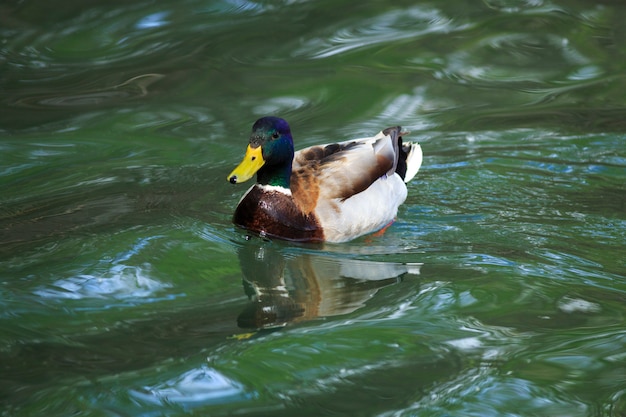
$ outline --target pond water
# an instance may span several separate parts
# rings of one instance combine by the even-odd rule
[[[0,416],[127,416],[236,415],[265,416],[626,416],[626,30],[626,4],[616,1],[400,1],[396,2],[196,0],[72,2],[25,0],[0,4]],[[401,125],[423,146],[424,163],[395,222],[382,236],[366,236],[348,243],[311,246],[250,238],[231,224],[232,213],[247,185],[232,186],[225,177],[242,158],[253,121],[269,113],[289,120],[297,147],[376,134],[386,126]]]

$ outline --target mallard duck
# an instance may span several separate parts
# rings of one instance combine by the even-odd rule
[[[392,223],[396,217],[398,208],[407,198],[406,183],[414,177],[422,164],[422,152],[419,143],[402,143],[401,126],[389,127],[372,137],[310,147],[294,153],[293,141],[289,125],[285,120],[277,117],[262,117],[254,123],[244,159],[228,176],[227,180],[233,184],[247,181],[256,173],[257,181],[240,200],[234,214],[233,223],[259,235],[295,241],[325,242],[344,242],[366,234],[378,231]]]

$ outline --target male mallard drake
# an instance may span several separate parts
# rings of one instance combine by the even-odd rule
[[[256,172],[257,181],[240,200],[233,218],[235,224],[251,231],[271,237],[297,241],[316,241],[343,242],[380,229],[393,222],[399,207],[407,197],[406,183],[414,177],[422,163],[422,150],[418,143],[402,143],[400,126],[387,128],[373,137],[305,148],[295,153],[289,124],[279,117],[263,117],[255,122],[244,159],[226,178],[233,184],[249,180]]]

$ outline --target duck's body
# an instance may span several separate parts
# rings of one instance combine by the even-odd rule
[[[387,128],[374,137],[306,148],[295,153],[288,123],[282,119],[273,117],[264,117],[255,123],[246,155],[243,161],[227,178],[232,183],[243,182],[257,173],[257,183],[251,187],[238,204],[233,219],[235,224],[256,233],[288,240],[342,242],[379,230],[393,221],[399,206],[406,200],[407,192],[406,183],[412,179],[421,165],[422,155],[419,144],[402,143],[400,127]]]

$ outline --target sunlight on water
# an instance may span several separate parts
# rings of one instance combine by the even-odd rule
[[[241,385],[230,380],[213,369],[206,366],[201,367],[187,372],[174,379],[169,380],[152,387],[144,387],[140,390],[132,391],[131,395],[140,401],[155,404],[173,404],[182,406],[186,409],[205,405],[244,400],[252,395],[246,393]]]
[[[93,269],[105,271],[95,274],[83,274],[73,277],[60,279],[45,288],[39,288],[33,293],[43,298],[81,300],[95,299],[123,301],[127,301],[132,305],[143,302],[153,302],[162,300],[156,296],[173,285],[164,283],[150,277],[151,266],[147,264],[140,266],[126,265],[124,262],[138,256],[151,240],[161,238],[161,235],[150,238],[142,239],[133,246],[133,248],[117,256],[110,262],[103,262]],[[175,294],[168,294],[164,298],[173,298]],[[98,305],[94,305],[88,309],[98,309]],[[111,305],[106,305],[101,308],[107,308]]]
[[[355,49],[402,40],[407,40],[428,34],[439,33],[446,33],[456,30],[460,30],[464,27],[455,27],[449,18],[443,17],[439,11],[420,7],[415,7],[402,10],[395,10],[381,15],[370,21],[360,21],[357,28],[348,29],[343,28],[334,33],[328,40],[316,39],[309,41],[307,46],[299,51],[299,54],[308,55],[316,59],[328,58],[337,55],[348,52]]]
[[[528,381],[499,375],[487,367],[470,371],[439,387],[427,397],[399,412],[384,415],[409,416],[416,412],[425,413],[445,414],[448,409],[464,408],[464,413],[473,416],[500,416],[513,405],[518,409],[523,408],[526,412],[552,415],[587,416],[590,408],[581,402],[567,398],[562,398],[557,394],[542,395],[538,387]],[[464,398],[462,403],[454,398]]]
[[[98,298],[131,299],[135,302],[142,298],[148,301],[150,296],[172,285],[163,284],[150,278],[141,268],[116,265],[104,276],[83,275],[53,282],[53,288],[36,290],[35,294],[45,298],[60,298],[75,299]]]
[[[305,107],[310,106],[310,103],[308,103],[306,98],[294,97],[278,97],[271,99],[255,108],[254,111],[257,115],[261,116],[269,114],[280,114],[288,110],[299,109]]]

